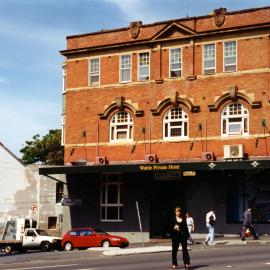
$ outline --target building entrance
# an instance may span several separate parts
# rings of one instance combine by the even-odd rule
[[[184,210],[186,207],[186,189],[184,183],[179,180],[173,180],[175,181],[169,180],[171,181],[155,181],[151,190],[151,197],[150,220],[150,238],[169,238],[169,223],[171,218],[174,213],[174,208],[177,206],[181,206]]]

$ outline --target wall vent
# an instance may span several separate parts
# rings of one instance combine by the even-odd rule
[[[145,155],[145,162],[149,163],[153,163],[157,162],[157,156],[155,154],[151,154],[149,155]]]
[[[242,144],[239,144],[235,145],[224,145],[224,159],[242,159],[244,155],[243,149],[243,145]]]
[[[108,162],[107,161],[106,157],[102,156],[98,156],[100,157],[96,157],[95,162],[97,165],[104,165]]]

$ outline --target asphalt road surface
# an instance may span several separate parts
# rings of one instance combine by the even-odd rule
[[[0,269],[4,270],[90,270],[142,270],[147,269],[152,270],[171,269],[171,254],[168,252],[145,254],[137,255],[115,256],[111,257],[102,255],[101,252],[87,251],[73,251],[69,252],[28,252],[24,254],[6,255],[0,254]],[[211,247],[207,246],[194,246],[190,252],[192,269],[213,270],[229,269],[236,270],[259,270],[270,269],[270,245],[246,245],[244,246],[217,246]],[[183,269],[180,250],[179,255],[179,269]]]

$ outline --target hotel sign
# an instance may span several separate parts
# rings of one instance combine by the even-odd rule
[[[176,170],[180,170],[180,164],[156,164],[150,165],[151,164],[147,165],[140,165],[139,168],[140,171],[167,171]]]

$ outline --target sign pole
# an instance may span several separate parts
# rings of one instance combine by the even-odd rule
[[[142,241],[142,246],[144,246],[144,239],[143,234],[141,221],[139,208],[138,203],[138,201],[136,201],[136,206],[138,217],[139,225],[141,233]]]

